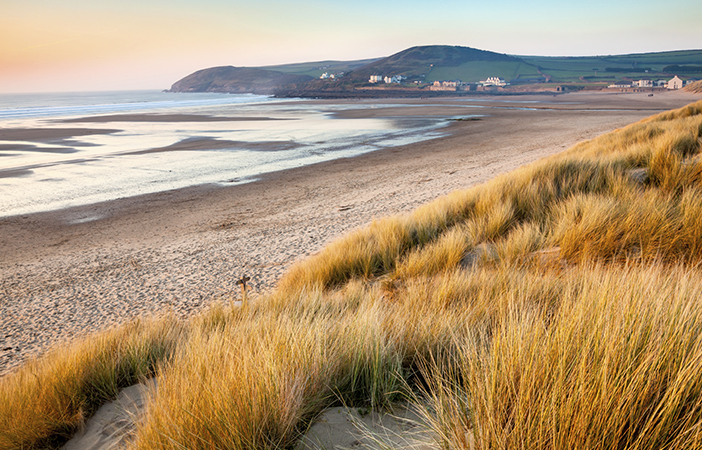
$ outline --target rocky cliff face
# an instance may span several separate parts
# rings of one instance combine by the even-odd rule
[[[308,82],[314,78],[304,75],[293,75],[264,69],[228,66],[222,66],[205,69],[195,72],[174,83],[169,92],[208,92],[231,93],[273,94],[277,88],[288,85]]]

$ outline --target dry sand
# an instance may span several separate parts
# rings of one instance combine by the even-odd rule
[[[318,450],[368,448],[411,448],[417,450],[427,450],[435,448],[432,444],[435,437],[424,423],[423,418],[415,412],[416,407],[406,404],[393,405],[393,410],[381,412],[359,408],[333,407],[323,412],[306,432],[295,448],[297,450]],[[61,449],[65,450],[126,450],[133,441],[137,424],[147,412],[149,395],[153,394],[156,384],[151,381],[146,384],[136,384],[121,391],[117,399],[102,406],[88,421]]]
[[[480,121],[453,121],[444,138],[377,151],[369,154],[266,175],[256,182],[230,187],[202,186],[44,213],[0,219],[0,374],[6,373],[27,358],[78,336],[125,322],[134,317],[172,311],[185,317],[205,308],[215,300],[238,298],[237,277],[249,274],[254,295],[271,288],[290,264],[318,250],[331,240],[378,217],[405,212],[456,189],[465,188],[647,116],[700,99],[691,93],[671,92],[649,97],[645,94],[571,94],[553,97],[502,97],[482,102],[485,108],[464,108],[464,100],[445,99],[369,101],[347,101],[360,107],[343,113],[346,117],[445,116],[486,114]],[[559,101],[556,108],[536,110],[514,109],[521,106],[542,106],[508,102],[541,99]],[[331,101],[311,101],[323,108]],[[70,138],[66,131],[51,138]],[[28,136],[38,138],[39,132],[27,130]]]
[[[153,391],[155,384],[152,380],[147,384],[137,384],[122,390],[114,401],[103,405],[77,433],[63,446],[63,450],[115,450],[127,448],[133,439],[136,424],[144,415],[149,394]]]

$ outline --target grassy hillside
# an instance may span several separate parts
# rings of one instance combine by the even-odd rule
[[[335,74],[346,73],[359,68],[376,61],[381,58],[375,58],[369,59],[349,61],[324,61],[304,63],[269,66],[262,67],[263,69],[275,71],[289,74],[310,76],[318,79],[324,73]]]
[[[695,66],[702,64],[702,50],[681,51],[620,55],[584,57],[556,57],[520,56],[524,61],[537,67],[544,73],[550,76],[554,82],[575,82],[582,81],[580,77],[586,77],[591,81],[612,81],[624,78],[641,79],[639,78],[664,79],[669,78],[676,74],[663,70],[668,66],[672,65]]]
[[[214,67],[196,72],[174,83],[171,90],[177,92],[247,92],[267,94],[291,91],[293,96],[302,95],[314,96],[318,93],[331,90],[353,92],[354,88],[367,84],[371,75],[391,76],[400,75],[406,77],[406,82],[429,82],[448,80],[459,80],[465,82],[477,82],[490,77],[498,76],[514,84],[524,84],[545,82],[605,85],[619,79],[668,79],[677,73],[684,79],[702,77],[702,50],[695,50],[611,56],[567,57],[514,56],[466,47],[435,45],[413,47],[384,58],[350,61],[324,61],[250,68],[240,67]],[[326,72],[332,74],[344,74],[341,79],[319,81],[319,76]]]
[[[477,70],[481,67],[488,67],[497,63],[502,63],[504,67],[511,67],[512,73],[515,67],[521,63],[520,59],[508,55],[466,47],[454,46],[422,46],[420,47],[413,47],[362,67],[352,72],[348,76],[349,82],[366,82],[371,75],[381,75],[388,76],[401,75],[408,78],[408,81],[427,81],[427,77],[435,70],[443,70],[457,74],[473,70]]]
[[[460,80],[465,82],[485,80],[489,77],[498,77],[515,82],[520,80],[543,81],[544,79],[536,67],[523,62],[515,61],[496,61],[494,62],[469,62],[453,67],[434,67],[426,76],[425,81],[430,83],[435,81],[452,80]]]
[[[702,101],[579,144],[565,152],[470,189],[452,193],[406,215],[384,218],[344,237],[289,270],[275,291],[243,307],[218,306],[184,324],[168,319],[134,324],[90,339],[68,350],[57,350],[0,380],[0,449],[29,449],[56,442],[76,428],[90,411],[121,387],[155,372],[160,384],[147,415],[139,426],[133,448],[241,449],[290,448],[320,411],[333,403],[389,409],[398,398],[411,398],[435,437],[435,449],[702,449],[702,117]]]
[[[214,92],[237,93],[272,94],[279,86],[291,84],[308,82],[313,78],[305,75],[288,74],[276,71],[254,68],[224,66],[205,69],[195,72],[178,81],[172,85],[170,92]]]

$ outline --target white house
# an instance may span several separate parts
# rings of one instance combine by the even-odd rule
[[[381,75],[371,75],[369,81],[369,83],[378,83],[383,81],[383,76]]]
[[[632,82],[630,81],[618,81],[607,87],[609,88],[628,88],[632,87]]]
[[[681,89],[683,86],[683,81],[676,75],[675,77],[669,80],[667,84],[667,88],[673,90],[677,89]]]
[[[388,76],[384,77],[384,81],[386,84],[395,83],[401,83],[401,82],[405,77],[398,75],[390,77]]]
[[[480,81],[480,83],[484,86],[506,86],[508,83],[505,82],[505,80],[498,77],[490,77],[485,80]]]
[[[320,79],[326,79],[330,78],[330,75],[327,72],[323,73],[320,77]]]
[[[642,79],[643,80],[636,81],[635,84],[639,87],[653,87],[653,82],[652,80],[648,80]]]

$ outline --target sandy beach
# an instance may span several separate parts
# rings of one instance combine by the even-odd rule
[[[618,94],[604,93],[560,95],[550,107],[510,102],[541,99],[537,96],[487,98],[473,113],[485,115],[478,120],[453,121],[441,138],[299,168],[267,174],[256,182],[228,187],[205,185],[49,212],[0,219],[0,329],[0,375],[7,372],[53,345],[62,345],[76,337],[138,317],[172,311],[184,318],[219,300],[238,299],[239,289],[235,282],[240,275],[250,275],[253,297],[271,288],[290,264],[315,252],[333,239],[378,217],[405,212],[452,191],[471,186],[567,148],[576,143],[629,124],[647,116],[699,100],[701,96],[680,92],[666,92],[650,97],[645,93]],[[414,116],[421,117],[452,117],[466,112],[457,99],[346,101],[360,106],[338,113],[350,118]],[[47,131],[9,129],[0,131],[16,138],[41,136]],[[52,137],[65,140],[87,131],[68,127]],[[335,102],[309,100],[323,107]],[[130,116],[119,116],[119,122],[129,122]],[[93,121],[110,123],[114,118]]]

